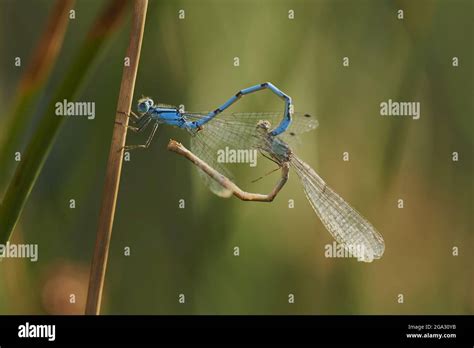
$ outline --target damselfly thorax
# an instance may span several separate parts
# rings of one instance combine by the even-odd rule
[[[280,138],[276,136],[271,133],[271,123],[267,120],[261,120],[256,124],[257,133],[261,138],[261,143],[259,144],[259,148],[261,152],[265,153],[265,155],[275,162],[280,166],[284,163],[289,162],[292,156],[292,151],[287,143]]]

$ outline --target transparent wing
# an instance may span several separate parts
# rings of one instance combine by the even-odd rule
[[[217,156],[217,151],[220,145],[219,140],[210,136],[208,132],[204,132],[200,131],[191,138],[191,150],[194,154],[216,170],[228,178],[233,181],[233,176],[227,167],[223,163],[219,163]],[[232,191],[225,188],[206,174],[206,173],[196,166],[199,174],[205,185],[216,195],[226,198],[232,196]]]
[[[350,253],[361,261],[370,262],[381,257],[383,255],[385,247],[383,238],[375,228],[363,217],[328,186],[316,173],[310,166],[295,156],[293,156],[291,163],[301,180],[304,188],[305,193],[312,206],[324,225],[334,238]]]
[[[219,127],[220,131],[224,133],[222,136],[228,136],[230,141],[236,142],[240,145],[249,139],[248,137],[255,137],[255,128],[259,120],[266,120],[270,122],[272,127],[276,127],[283,118],[283,112],[256,112],[254,113],[226,113],[220,114],[203,126],[204,129],[211,126]],[[278,137],[290,143],[297,144],[299,135],[317,128],[318,124],[316,117],[306,113],[295,113],[293,113],[292,122],[288,129]],[[204,112],[202,113],[188,113],[184,116],[189,120],[198,120],[208,113]]]
[[[256,122],[254,126],[244,122],[236,122],[222,115],[218,115],[217,117],[204,125],[201,130],[197,131],[191,139],[191,151],[216,170],[234,182],[234,177],[228,167],[219,157],[219,152],[222,152],[229,148],[233,150],[251,150],[256,149],[257,145],[256,128]],[[199,174],[206,186],[208,186],[212,192],[221,197],[229,197],[233,194],[198,168]],[[193,121],[203,117],[203,114],[186,114],[186,118],[190,121]]]
[[[280,122],[283,116],[282,112],[262,112],[260,113],[246,113],[220,114],[204,125],[201,130],[197,131],[191,139],[191,151],[212,167],[233,181],[233,176],[227,165],[219,160],[219,151],[223,151],[228,147],[234,150],[253,150],[259,148],[261,141],[261,136],[256,133],[256,126],[259,120],[269,120],[274,127]],[[288,136],[293,138],[297,142],[297,135],[316,128],[317,126],[317,120],[307,114],[294,113],[293,122],[285,133],[289,132]],[[233,193],[226,189],[199,169],[200,175],[204,182],[211,190],[215,194],[222,197],[228,197]],[[207,113],[186,113],[185,116],[188,121],[195,121],[204,117]]]
[[[292,137],[297,136],[308,131],[314,130],[319,125],[316,117],[306,113],[301,113],[295,112],[292,117],[292,121],[288,129],[279,136],[282,137],[288,136]],[[284,116],[282,112],[262,112],[258,113],[236,113],[232,114],[228,117],[238,122],[243,122],[253,127],[261,120],[267,120],[271,123],[272,127],[276,127],[280,123]]]

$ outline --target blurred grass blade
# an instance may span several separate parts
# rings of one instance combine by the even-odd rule
[[[33,114],[30,108],[39,95],[41,89],[44,85],[55,63],[59,53],[69,21],[68,14],[70,9],[74,6],[75,0],[57,0],[46,23],[46,28],[40,38],[35,49],[33,51],[33,56],[22,77],[19,84],[18,90],[15,96],[11,111],[8,113],[9,119],[6,124],[4,130],[5,137],[0,140],[0,164],[0,188],[3,189],[9,176],[13,162],[13,153],[20,144],[23,137],[21,133],[26,128]]]
[[[97,19],[80,48],[77,55],[46,109],[32,138],[27,146],[23,157],[9,185],[0,209],[0,243],[4,244],[9,239],[24,206],[54,142],[59,129],[65,118],[55,116],[55,103],[66,99],[70,101],[75,99],[92,68],[94,62],[100,53],[101,49],[115,31],[125,12],[127,0],[111,0]]]

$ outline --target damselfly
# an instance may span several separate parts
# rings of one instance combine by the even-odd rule
[[[340,244],[355,257],[362,261],[369,262],[379,258],[383,255],[385,247],[383,238],[375,228],[360,214],[331,189],[311,167],[294,154],[287,142],[280,136],[273,135],[270,129],[271,123],[267,120],[259,120],[254,127],[254,133],[245,133],[244,137],[281,168],[282,175],[272,192],[268,194],[249,193],[242,190],[231,180],[180,144],[174,141],[170,141],[168,149],[186,157],[196,165],[213,181],[242,200],[257,201],[272,201],[287,181],[290,167],[295,170],[300,180],[306,195],[312,207],[326,228],[336,240]]]
[[[160,124],[171,125],[187,131],[191,134],[191,151],[212,167],[232,180],[233,176],[226,164],[218,161],[216,153],[227,146],[231,146],[236,149],[257,149],[257,144],[254,137],[255,131],[255,124],[263,118],[279,125],[269,132],[273,136],[280,136],[285,139],[293,138],[300,133],[315,129],[317,125],[316,119],[308,114],[294,113],[291,98],[268,81],[239,91],[226,102],[212,112],[191,113],[182,111],[175,107],[161,104],[155,104],[153,100],[147,97],[139,100],[137,107],[139,115],[132,114],[132,125],[128,128],[139,133],[152,124],[152,130],[146,143],[142,145],[129,145],[124,149],[148,148]],[[243,96],[259,91],[268,89],[284,100],[284,112],[248,113],[222,113]],[[201,176],[208,187],[216,194],[223,197],[229,197],[233,192],[216,183],[200,170]]]

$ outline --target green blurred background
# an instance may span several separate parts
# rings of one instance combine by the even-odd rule
[[[319,129],[306,135],[296,151],[339,193],[374,224],[385,238],[386,250],[382,259],[366,265],[353,259],[324,258],[324,246],[333,241],[307,202],[295,174],[274,202],[265,204],[218,198],[203,187],[190,163],[165,150],[170,137],[188,143],[187,133],[162,126],[149,150],[131,152],[131,161],[124,162],[105,287],[103,314],[474,314],[472,153],[473,149],[473,2],[469,0],[437,1],[322,0],[312,1],[216,1],[150,1],[134,100],[144,93],[165,104],[184,104],[189,111],[212,110],[240,89],[269,80],[293,97],[295,110],[318,115]],[[88,271],[94,245],[107,158],[130,24],[129,14],[103,51],[78,100],[96,102],[96,119],[76,118],[66,120],[14,231],[13,243],[39,243],[39,261],[7,259],[0,262],[0,314],[45,313],[82,313],[87,293]],[[24,69],[14,66],[14,57],[20,56],[27,65],[54,2],[43,0],[14,1],[0,0],[0,102],[3,108],[0,118],[0,141],[8,130],[9,110]],[[31,116],[17,151],[25,147],[44,109],[90,27],[107,1],[78,0],[75,5],[76,19],[70,21],[58,60],[36,103],[30,109]],[[379,103],[389,100],[421,102],[421,119],[381,117]],[[283,103],[267,91],[244,98],[234,109],[245,111],[281,111]],[[243,188],[264,193],[276,182],[277,173],[253,185],[249,181],[264,173],[267,167],[251,174],[236,172]],[[128,144],[144,143],[147,135],[128,134]],[[10,178],[16,165],[13,152],[8,166],[0,170]],[[397,19],[397,9],[404,9],[405,20]],[[343,151],[350,152],[350,162],[342,161]],[[186,295],[186,304],[177,302],[180,292]],[[350,58],[350,67],[343,67],[342,57]],[[185,9],[185,20],[178,19],[178,10]],[[452,57],[459,57],[459,67],[452,67]],[[459,162],[452,162],[452,152],[459,152]],[[76,199],[76,209],[69,209],[69,199]],[[288,209],[288,199],[294,199],[296,208]],[[287,303],[289,294],[295,294],[295,304]],[[131,256],[124,256],[124,247],[131,247]],[[234,246],[240,247],[240,256],[233,256]],[[399,198],[404,200],[405,208],[396,207]],[[179,199],[185,199],[185,209],[179,209]],[[70,303],[69,294],[76,294],[76,303]],[[234,67],[234,57],[240,57],[240,66]],[[404,294],[404,304],[398,303],[398,294]],[[453,256],[453,247],[459,247],[459,256]],[[296,18],[287,18],[292,8]],[[0,188],[2,198],[7,185]]]

